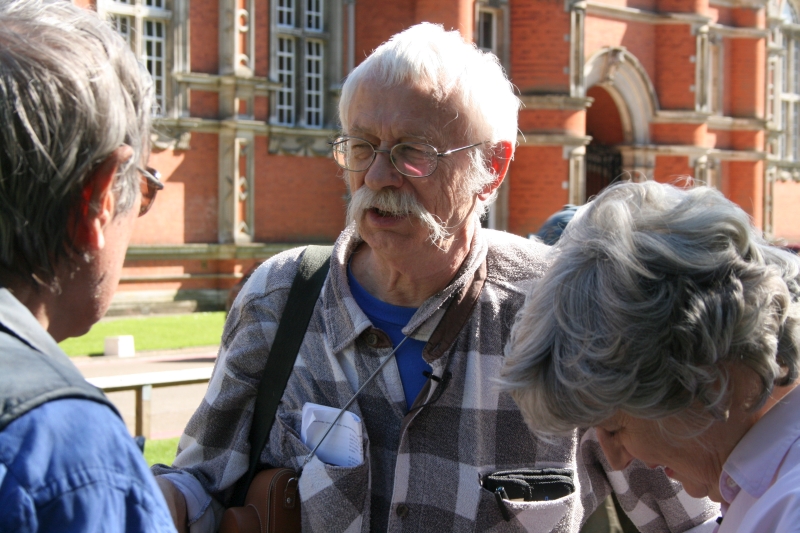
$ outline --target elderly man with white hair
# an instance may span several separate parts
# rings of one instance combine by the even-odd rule
[[[687,496],[661,472],[636,464],[612,480],[596,441],[579,446],[578,434],[548,442],[532,437],[512,399],[494,386],[513,319],[532,283],[546,271],[546,245],[481,227],[478,219],[496,195],[514,151],[519,103],[496,58],[438,26],[422,23],[394,36],[357,67],[345,81],[340,102],[342,135],[331,144],[351,193],[347,226],[335,244],[327,276],[260,459],[262,464],[302,469],[299,482],[303,531],[578,531],[583,521],[614,487],[629,514],[643,531],[687,531],[715,517],[715,508]],[[256,393],[303,249],[295,249],[274,257],[257,270],[235,302],[223,334],[220,355],[206,397],[185,430],[174,466],[155,468],[179,490],[166,489],[174,505],[185,499],[192,532],[214,530],[235,483],[245,474]],[[302,408],[309,403],[342,408],[386,359],[391,358],[347,408],[361,420],[364,452],[354,466],[332,466],[315,457],[303,465],[310,448],[302,441]],[[508,470],[519,470],[526,483],[520,496],[514,492]],[[560,494],[543,489],[555,475]]]
[[[115,290],[136,219],[147,212],[161,186],[154,171],[148,169],[152,80],[125,42],[97,13],[62,1],[32,0],[1,0],[0,5],[0,532],[175,532],[173,522],[159,488],[119,414],[102,392],[89,384],[56,343],[66,338],[83,335],[105,314]]]

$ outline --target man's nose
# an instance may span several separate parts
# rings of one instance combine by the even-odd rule
[[[366,172],[365,178],[365,184],[372,189],[377,190],[387,187],[401,187],[404,178],[398,171],[391,160],[391,153],[387,150],[376,151],[375,158],[373,162]]]
[[[613,437],[609,432],[601,428],[597,427],[595,428],[598,441],[611,467],[616,470],[622,470],[626,468],[634,458],[618,440]]]

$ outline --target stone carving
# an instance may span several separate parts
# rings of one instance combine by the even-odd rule
[[[174,130],[170,128],[156,126],[151,136],[151,145],[158,150],[190,150],[191,132],[183,130]]]
[[[330,147],[325,137],[297,134],[288,134],[272,132],[269,138],[269,154],[305,156],[310,157],[324,157],[330,155]]]
[[[624,63],[627,52],[626,47],[613,47],[608,49],[606,55],[602,73],[601,76],[601,84],[613,84],[615,76],[620,66]]]

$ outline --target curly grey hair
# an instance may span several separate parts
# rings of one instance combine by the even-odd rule
[[[650,181],[642,184],[627,183],[607,189],[575,217],[554,249],[554,262],[548,273],[532,290],[513,327],[500,387],[514,396],[532,430],[542,435],[566,433],[575,428],[597,425],[620,410],[638,418],[659,419],[682,413],[710,421],[724,418],[729,405],[730,366],[736,363],[748,367],[760,378],[761,389],[751,408],[760,407],[776,385],[785,385],[797,380],[800,356],[800,257],[766,244],[745,213],[716,190],[706,187],[684,190]]]
[[[122,144],[133,147],[134,156],[121,168],[113,186],[116,202],[115,214],[125,213],[134,204],[140,181],[135,165],[149,154],[150,117],[152,101],[152,83],[149,75],[120,36],[93,12],[62,1],[32,0],[8,0],[0,3],[0,125],[0,231],[0,270],[35,286],[39,283],[55,284],[55,266],[72,246],[68,241],[68,223],[84,203],[82,192],[91,171]]]

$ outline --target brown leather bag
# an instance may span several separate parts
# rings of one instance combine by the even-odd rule
[[[247,493],[244,506],[228,508],[225,512],[218,533],[266,533],[270,532],[293,533],[301,531],[300,502],[298,492],[298,478],[296,472],[287,468],[273,468],[260,471],[253,480]]]

